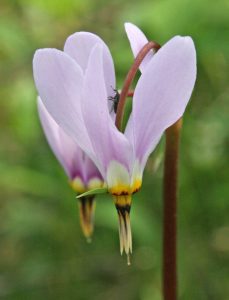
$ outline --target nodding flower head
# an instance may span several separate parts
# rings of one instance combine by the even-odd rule
[[[36,51],[33,62],[34,77],[37,89],[45,106],[54,119],[93,161],[101,173],[110,193],[113,197],[119,218],[120,248],[121,252],[125,251],[128,257],[132,250],[132,242],[129,217],[131,205],[131,196],[141,188],[143,171],[149,156],[158,143],[164,131],[182,116],[189,100],[194,86],[196,75],[196,56],[194,44],[190,37],[176,36],[167,42],[157,53],[151,52],[143,61],[140,67],[141,75],[137,83],[133,97],[132,110],[126,127],[123,133],[118,130],[114,123],[114,111],[110,114],[112,102],[107,100],[114,96],[115,80],[113,62],[109,50],[102,40],[91,33],[79,32],[68,38],[64,48],[64,52],[54,49],[44,49]],[[147,41],[143,33],[134,25],[126,23],[126,30],[135,56]]]
[[[95,165],[89,157],[81,149],[63,130],[53,119],[44,106],[40,97],[38,97],[38,110],[41,123],[48,142],[55,155],[67,174],[71,186],[75,192],[80,193],[87,191],[94,188],[98,188],[103,186],[104,182],[100,173]],[[89,240],[93,232],[93,228],[94,210],[95,206],[94,197],[89,196],[87,197],[83,197],[79,199],[80,215],[80,221],[83,232],[86,238]]]

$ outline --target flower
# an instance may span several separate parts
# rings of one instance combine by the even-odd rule
[[[33,62],[34,78],[37,89],[47,109],[56,121],[88,155],[94,162],[100,171],[107,185],[109,192],[113,195],[119,218],[120,248],[122,254],[124,249],[128,257],[132,250],[132,242],[129,216],[131,205],[131,196],[141,188],[143,171],[148,158],[158,143],[164,131],[182,116],[189,100],[194,86],[196,75],[196,54],[192,38],[176,36],[170,40],[155,54],[151,53],[146,61],[141,66],[142,74],[137,83],[133,97],[132,111],[123,134],[116,128],[107,103],[111,74],[113,79],[113,64],[107,48],[101,40],[95,42],[92,48],[91,37],[88,33],[84,40],[85,44],[80,44],[80,33],[76,33],[72,38],[67,40],[68,45],[67,49],[73,50],[64,52],[54,49],[46,49],[38,50],[35,54]],[[130,31],[130,26],[126,25],[128,36],[135,53],[145,44],[144,34],[138,29]],[[81,59],[87,52],[87,63],[82,66]],[[85,45],[90,44],[90,51],[83,51]],[[107,64],[104,59],[109,56]],[[78,56],[73,54],[78,50]]]
[[[69,179],[71,187],[78,193],[82,193],[91,189],[103,186],[103,180],[101,175],[97,168],[91,160],[81,149],[63,130],[53,119],[44,106],[39,96],[38,99],[38,110],[41,123],[48,142],[58,160],[63,167]],[[92,196],[87,196],[79,199],[80,201],[80,221],[83,232],[86,238],[89,240],[93,232],[93,218],[95,206],[94,197]]]

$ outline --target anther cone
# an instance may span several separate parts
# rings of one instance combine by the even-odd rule
[[[130,220],[131,199],[131,195],[121,195],[117,196],[114,196],[114,200],[116,208],[118,213],[119,227],[120,248],[121,256],[124,250],[127,256],[128,266],[130,263],[130,255],[132,252],[132,238]]]
[[[79,207],[80,219],[80,223],[83,233],[89,243],[91,241],[91,237],[93,233],[94,227],[94,219],[95,203],[94,196],[86,196],[88,197],[83,197],[79,199]]]

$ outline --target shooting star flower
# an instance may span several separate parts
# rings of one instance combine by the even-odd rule
[[[56,157],[64,169],[69,179],[70,184],[74,191],[78,193],[83,193],[89,190],[103,186],[103,180],[101,175],[97,168],[91,160],[81,149],[63,130],[53,119],[44,106],[39,96],[38,98],[38,110],[41,123],[48,142]],[[79,199],[80,222],[82,230],[86,238],[90,241],[94,226],[94,212],[95,206],[94,195],[86,196]]]
[[[104,58],[107,53],[103,43],[96,42],[87,57],[87,64],[84,69],[78,60],[72,58],[70,54],[53,49],[46,49],[38,50],[35,54],[33,63],[34,75],[36,86],[45,106],[56,121],[87,154],[95,163],[106,182],[109,193],[113,195],[119,218],[120,250],[125,251],[128,257],[132,250],[132,241],[129,215],[130,211],[132,194],[140,189],[142,182],[143,171],[150,153],[155,149],[164,131],[182,116],[189,100],[194,86],[196,75],[196,57],[194,44],[191,38],[176,36],[166,43],[148,62],[136,86],[133,98],[132,112],[129,119],[124,133],[120,132],[115,126],[113,119],[110,115],[107,100],[110,95],[107,88],[112,84],[107,84],[109,76],[113,69],[113,63],[104,64]],[[138,39],[138,33],[134,38]],[[78,51],[83,51],[81,47]]]

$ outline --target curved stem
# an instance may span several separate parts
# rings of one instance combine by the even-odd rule
[[[136,57],[133,64],[128,73],[125,79],[123,87],[121,91],[118,105],[117,110],[115,124],[117,128],[121,131],[122,127],[122,123],[123,119],[125,106],[126,100],[130,86],[136,74],[141,63],[145,57],[151,49],[156,49],[157,51],[160,47],[160,45],[155,42],[151,41],[150,41],[143,47]]]
[[[134,93],[134,90],[129,90],[127,96],[128,97],[133,97]]]
[[[164,209],[163,232],[163,288],[164,300],[177,300],[177,275],[176,252],[177,218],[177,188],[178,166],[179,148],[180,132],[182,125],[182,118],[166,130],[166,146],[165,151],[164,174]]]

